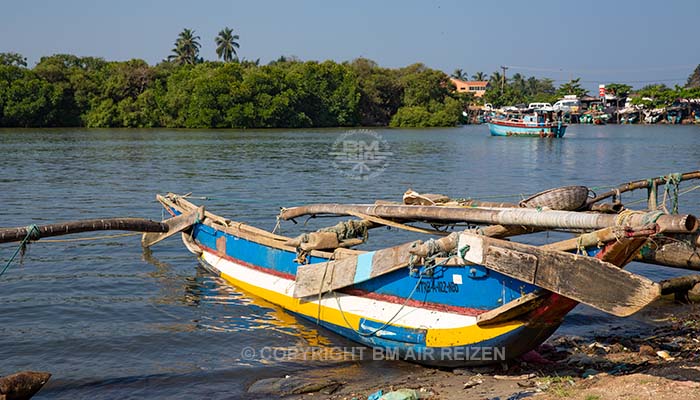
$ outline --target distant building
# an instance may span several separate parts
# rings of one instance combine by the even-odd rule
[[[457,92],[462,93],[473,93],[475,97],[482,97],[489,86],[490,86],[488,81],[465,81],[453,78],[450,78],[452,83],[455,85]]]

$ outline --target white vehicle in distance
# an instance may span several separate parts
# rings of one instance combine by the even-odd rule
[[[531,103],[528,105],[528,109],[532,110],[541,111],[552,111],[554,110],[551,104],[550,103],[534,102],[536,103]]]
[[[561,111],[565,113],[575,113],[579,111],[581,107],[581,102],[577,99],[564,99],[556,102],[553,106],[553,111]]]

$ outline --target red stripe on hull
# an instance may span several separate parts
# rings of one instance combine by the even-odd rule
[[[462,307],[414,300],[392,295],[374,293],[359,289],[346,288],[337,290],[337,292],[359,297],[401,305],[405,304],[411,307],[419,308],[468,316],[476,316],[489,310],[478,309],[467,307]],[[290,280],[295,280],[295,276],[272,269],[259,266],[225,255],[221,255],[215,250],[203,245],[198,244],[203,250],[234,263],[271,275]]]
[[[541,128],[548,129],[556,128],[558,126],[551,124],[544,123],[546,124],[537,124],[533,123],[531,124],[519,122],[512,122],[500,121],[496,122],[493,120],[489,122],[494,125],[505,126],[524,128],[528,128],[537,129]]]
[[[406,299],[398,296],[369,292],[359,289],[341,289],[339,292],[355,296],[361,297],[397,304],[406,304],[407,306],[462,315],[469,316],[476,316],[489,310],[486,310],[433,303],[425,302],[411,299],[407,301]]]

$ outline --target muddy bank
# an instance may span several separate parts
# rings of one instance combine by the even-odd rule
[[[405,362],[387,361],[386,373],[380,368],[367,368],[360,362],[346,364],[333,368],[310,371],[303,375],[282,377],[251,386],[251,396],[271,396],[295,399],[366,399],[381,390],[383,394],[400,389],[412,389],[416,397],[428,399],[515,399],[536,396],[541,399],[578,398],[587,400],[630,397],[637,399],[677,399],[700,398],[700,305],[675,304],[665,298],[644,310],[644,317],[650,321],[650,327],[642,331],[625,331],[625,320],[621,319],[619,325],[603,336],[578,337],[574,336],[554,336],[538,348],[517,360],[489,367],[451,370],[428,368]]]

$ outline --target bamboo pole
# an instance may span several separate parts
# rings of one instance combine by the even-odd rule
[[[661,294],[664,295],[675,293],[680,293],[684,292],[686,293],[699,283],[700,283],[700,275],[695,274],[695,275],[682,276],[661,281],[660,283],[661,289]]]
[[[657,239],[662,243],[652,242],[636,255],[636,261],[676,268],[700,271],[700,246],[696,243],[688,243],[680,241],[673,241],[663,242],[663,239]]]
[[[583,234],[569,239],[547,244],[540,247],[551,250],[565,251],[569,251],[587,247],[595,246],[615,240],[624,238],[643,237],[647,237],[656,233],[655,227],[651,225],[638,230],[634,230],[627,227],[619,226],[610,227]]]
[[[21,241],[29,235],[30,240],[38,240],[39,238],[57,236],[91,231],[112,230],[134,231],[141,232],[168,232],[168,224],[139,218],[110,218],[108,219],[96,219],[72,221],[61,223],[38,226],[21,227],[11,228],[0,228],[0,243]]]
[[[649,188],[650,186],[650,181],[645,179],[622,184],[615,189],[605,192],[587,200],[586,205],[589,206],[602,200],[616,195],[622,193],[639,189]],[[700,170],[681,174],[681,181],[696,179],[700,179]],[[658,186],[666,183],[666,176],[661,176],[663,177],[652,178],[651,183]]]
[[[380,226],[386,226],[413,232],[428,234],[434,234],[438,235],[445,236],[449,235],[450,233],[437,230],[433,229],[426,229],[403,224],[383,218],[378,217],[365,214],[357,212],[348,212],[348,214]]]
[[[348,205],[336,204],[317,204],[305,206],[283,209],[279,216],[283,219],[288,220],[304,215],[331,214],[346,215],[352,212],[387,218],[393,218],[413,220],[425,220],[458,222],[459,221],[481,224],[536,227],[550,229],[572,229],[595,230],[618,225],[637,227],[646,225],[655,220],[660,232],[686,233],[698,230],[698,220],[692,215],[659,215],[654,213],[632,212],[616,215],[564,211],[527,209],[474,208],[420,206],[372,205],[352,204]]]

